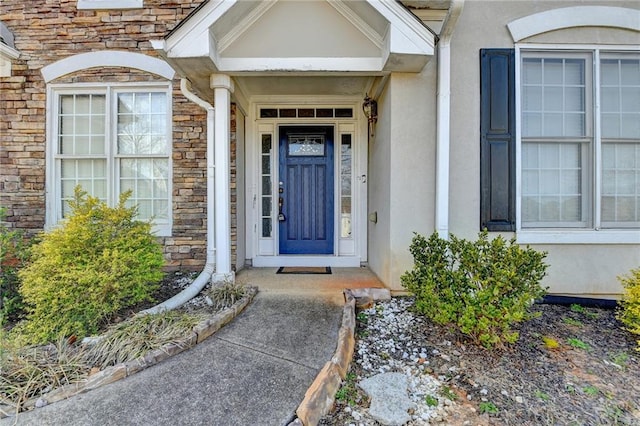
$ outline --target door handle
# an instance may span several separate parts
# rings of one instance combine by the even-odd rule
[[[279,197],[278,204],[279,209],[278,220],[281,222],[286,221],[286,218],[283,212],[283,207],[284,201],[283,197]]]

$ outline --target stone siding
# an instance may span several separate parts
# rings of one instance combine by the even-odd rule
[[[21,57],[13,63],[12,77],[0,77],[0,205],[7,208],[9,226],[23,229],[32,234],[42,230],[45,223],[46,86],[41,73],[42,67],[69,56],[98,50],[128,50],[156,57],[149,40],[162,38],[199,5],[201,1],[175,0],[168,2],[160,0],[145,0],[143,9],[123,10],[77,10],[75,0],[27,0],[0,2],[0,20],[15,34],[15,46]],[[172,205],[173,222],[172,237],[162,237],[168,268],[196,269],[204,265],[206,254],[206,112],[182,96],[178,77],[173,82],[173,188]],[[53,83],[162,81],[160,77],[136,70],[116,67],[84,70],[57,79]],[[232,153],[232,197],[235,197],[235,153]],[[232,230],[234,258],[236,245],[236,232]],[[237,222],[234,205],[232,209],[234,227]],[[232,121],[232,135],[235,135],[235,127]]]

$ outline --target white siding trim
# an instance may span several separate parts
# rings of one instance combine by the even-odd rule
[[[309,255],[301,255],[291,256],[284,255],[280,256],[254,256],[251,263],[255,267],[279,267],[283,266],[298,267],[361,267],[362,258],[359,256],[327,256],[319,255],[315,256]]]
[[[78,10],[107,10],[130,9],[143,8],[143,0],[78,0],[77,7]]]
[[[20,52],[13,48],[3,43],[0,43],[0,77],[7,77],[11,76],[12,61],[20,56]]]
[[[106,67],[110,66],[134,68],[160,76],[169,80],[173,79],[175,72],[170,65],[162,60],[138,53],[119,51],[95,51],[71,56],[55,62],[42,68],[41,72],[46,83],[62,76],[81,70],[98,67]]]
[[[285,70],[290,71],[341,71],[364,72],[378,72],[382,70],[383,64],[380,57],[362,58],[347,58],[337,57],[333,58],[311,57],[305,58],[301,57],[289,58],[266,58],[220,58],[217,64],[219,69],[226,72],[250,71],[254,72],[277,71]]]
[[[595,26],[602,27],[612,27],[640,31],[640,10],[628,8],[603,6],[577,6],[549,10],[531,15],[512,21],[507,25],[514,41],[516,42],[535,35],[555,30],[573,27]]]
[[[640,245],[640,230],[603,230],[597,231],[593,230],[577,231],[553,231],[549,230],[537,231],[528,231],[519,230],[516,234],[516,241],[520,244],[623,244],[631,244]]]

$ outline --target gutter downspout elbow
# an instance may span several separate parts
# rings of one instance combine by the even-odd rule
[[[201,291],[210,281],[215,269],[214,201],[215,199],[214,176],[215,167],[214,150],[214,107],[204,100],[200,98],[189,89],[189,82],[186,78],[182,78],[180,84],[182,94],[189,100],[193,102],[207,111],[207,193],[206,208],[207,212],[206,227],[207,230],[206,263],[203,269],[193,282],[178,294],[167,300],[151,308],[141,311],[140,314],[153,314],[175,309],[197,296]]]

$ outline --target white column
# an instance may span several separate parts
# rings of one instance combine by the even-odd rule
[[[215,168],[215,223],[216,257],[216,271],[213,277],[213,282],[233,281],[235,277],[231,267],[231,210],[230,187],[230,100],[234,87],[230,76],[223,74],[211,74],[210,79],[210,86],[214,91],[214,104],[215,108],[214,127],[214,156],[216,161]]]

